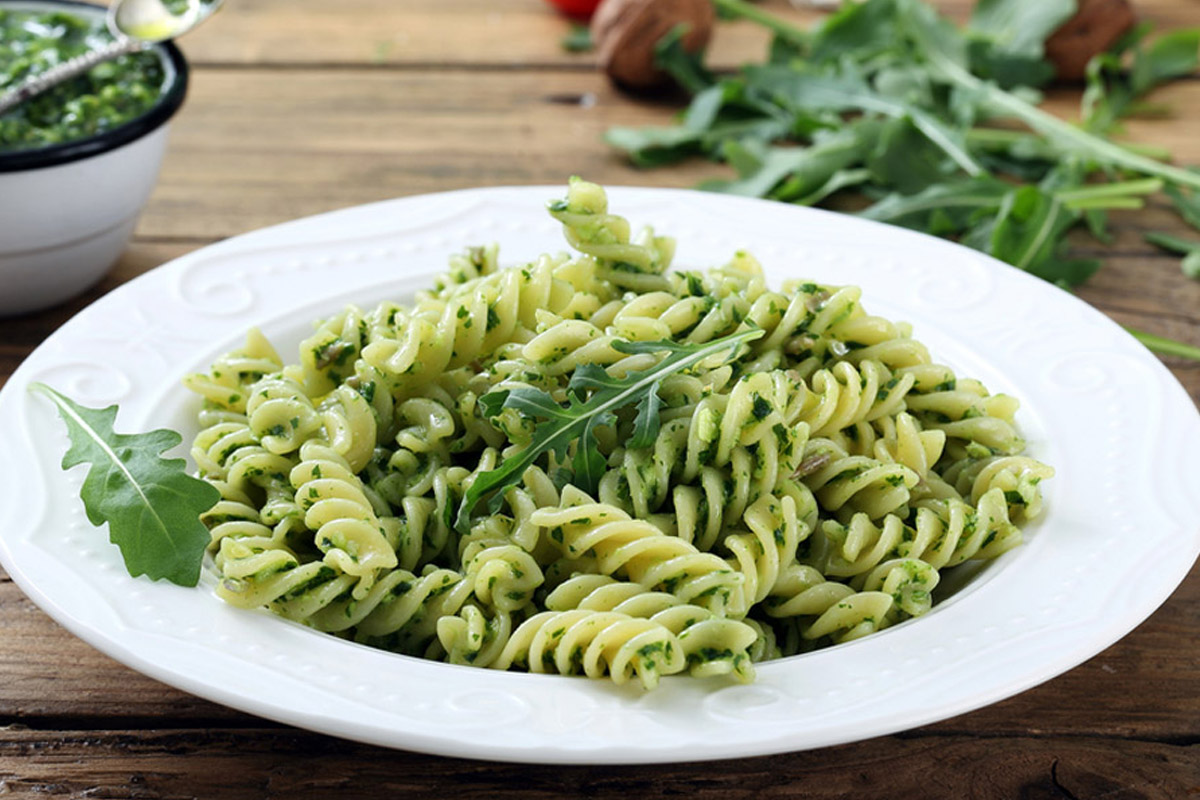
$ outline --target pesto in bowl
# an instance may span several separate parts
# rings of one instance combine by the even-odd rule
[[[168,76],[161,53],[151,49],[99,64],[85,74],[33,98],[0,117],[0,153],[59,145],[92,137],[114,129],[147,113],[157,104],[167,87]],[[0,7],[0,94],[61,63],[114,41],[100,14],[74,14],[67,5],[55,9]]]

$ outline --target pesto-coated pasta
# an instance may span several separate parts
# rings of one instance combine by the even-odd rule
[[[757,260],[743,251],[708,271],[668,271],[675,243],[610,213],[604,189],[577,179],[550,209],[574,251],[502,269],[496,246],[472,247],[450,259],[449,270],[409,305],[386,300],[373,309],[348,308],[319,322],[288,365],[260,333],[184,383],[203,399],[192,459],[222,498],[202,519],[210,530],[219,597],[244,608],[265,608],[318,630],[395,652],[479,667],[599,677],[651,687],[672,674],[752,680],[755,663],[859,638],[929,612],[944,573],[970,560],[994,558],[1021,543],[1020,525],[1042,512],[1041,484],[1054,470],[1029,456],[1015,422],[1018,402],[934,362],[907,325],[867,314],[859,287],[792,281],[777,291],[767,286]],[[668,362],[668,348],[718,348],[689,365],[658,376],[637,402],[610,407],[580,436],[539,450],[553,413],[583,401],[586,387],[639,380]],[[520,464],[523,471],[498,485],[505,464]],[[530,396],[554,407],[540,414]],[[497,485],[485,504],[476,493]]]

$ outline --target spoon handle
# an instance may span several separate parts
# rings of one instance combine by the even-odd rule
[[[146,43],[129,38],[122,38],[106,46],[75,57],[44,72],[29,78],[14,89],[0,95],[0,115],[4,114],[23,102],[60,84],[84,73],[99,64],[143,49]]]

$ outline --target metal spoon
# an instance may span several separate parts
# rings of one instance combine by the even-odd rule
[[[103,62],[146,49],[156,43],[181,36],[199,25],[220,7],[224,0],[187,0],[187,9],[181,14],[173,14],[161,0],[117,0],[108,9],[106,22],[115,39],[111,44],[69,60],[27,80],[12,90],[0,96],[0,116],[23,102],[84,73]]]

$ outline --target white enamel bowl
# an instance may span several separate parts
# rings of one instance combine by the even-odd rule
[[[0,152],[0,317],[34,311],[62,302],[95,284],[119,258],[155,185],[167,140],[168,121],[183,102],[188,82],[188,67],[179,49],[169,42],[153,46],[164,66],[165,84],[157,104],[143,115],[92,137],[41,148]],[[104,7],[62,0],[21,0],[3,3],[4,10],[61,11],[82,16],[104,18]]]

